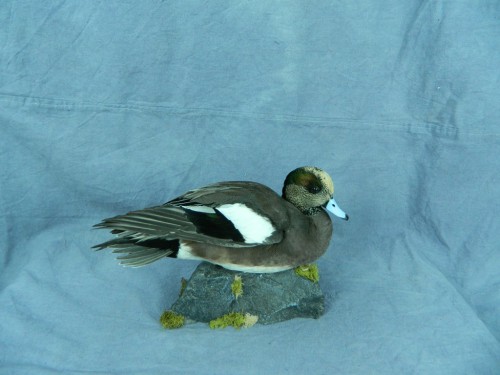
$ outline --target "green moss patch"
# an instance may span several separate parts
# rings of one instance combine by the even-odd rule
[[[187,286],[187,281],[183,276],[181,279],[181,287],[179,293],[179,298],[183,294]]]
[[[209,322],[210,329],[218,329],[225,328],[231,326],[237,329],[243,328],[248,328],[254,325],[257,321],[258,317],[254,315],[234,312],[224,315]]]
[[[174,312],[170,310],[166,310],[162,315],[161,314],[160,321],[162,325],[165,329],[173,329],[180,328],[185,324],[185,320],[184,316],[181,315]]]
[[[234,280],[231,285],[231,289],[232,293],[236,299],[243,295],[243,282],[241,276],[236,275],[234,278]]]
[[[296,268],[295,269],[295,273],[299,276],[307,279],[315,283],[319,282],[319,272],[318,268],[316,264],[311,264],[307,265],[303,265]]]

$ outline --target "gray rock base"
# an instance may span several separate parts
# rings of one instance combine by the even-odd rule
[[[297,275],[294,270],[290,270],[276,273],[247,273],[227,270],[219,266],[207,263],[201,263],[193,273],[181,295],[170,309],[190,320],[198,322],[208,322],[231,312],[249,313],[258,316],[258,324],[271,324],[295,318],[319,318],[324,312],[324,296],[318,284]],[[231,286],[236,276],[240,276],[243,283],[243,294],[237,298],[232,293]]]

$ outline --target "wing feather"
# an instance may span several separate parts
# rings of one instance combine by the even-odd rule
[[[262,185],[248,182],[229,182],[216,184],[193,190],[162,205],[131,212],[104,220],[93,227],[110,229],[118,238],[96,246],[100,248],[108,247],[115,248],[116,253],[120,249],[124,249],[123,253],[130,253],[121,259],[129,265],[134,262],[134,254],[139,254],[126,245],[127,240],[133,239],[134,246],[140,246],[141,241],[147,241],[156,239],[171,240],[176,239],[207,243],[227,247],[251,247],[264,244],[273,244],[282,240],[284,230],[288,224],[288,216],[273,206],[283,203],[280,197],[270,189]],[[230,220],[217,210],[218,206],[241,205],[252,206],[256,215],[260,215],[271,223],[273,231],[271,235],[259,242],[245,242],[243,236],[235,234],[236,229]],[[149,261],[154,261],[156,256],[160,257],[160,253],[156,254],[150,250],[139,257],[142,262]],[[121,238],[123,241],[115,242]]]

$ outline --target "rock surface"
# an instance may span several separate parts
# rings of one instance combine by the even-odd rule
[[[181,295],[176,302],[172,305],[171,310],[191,320],[199,322],[208,322],[225,314],[233,312],[247,313],[258,316],[258,324],[271,324],[295,318],[319,318],[324,312],[324,296],[318,284],[297,275],[293,269],[284,272],[256,274],[232,271],[207,263],[201,263],[193,273]],[[231,286],[235,280],[235,276],[240,276],[243,283],[243,292],[237,299],[232,291]]]

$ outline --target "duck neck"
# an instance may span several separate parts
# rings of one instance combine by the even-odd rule
[[[295,201],[288,199],[287,198],[286,194],[285,189],[283,189],[282,198],[286,200],[290,203],[291,203],[301,211],[304,215],[309,216],[313,216],[317,214],[321,211],[321,207],[310,207],[306,208],[301,206],[299,201]]]
[[[317,214],[321,211],[321,207],[312,207],[310,208],[309,208],[301,210],[301,212],[307,216],[313,216]]]

